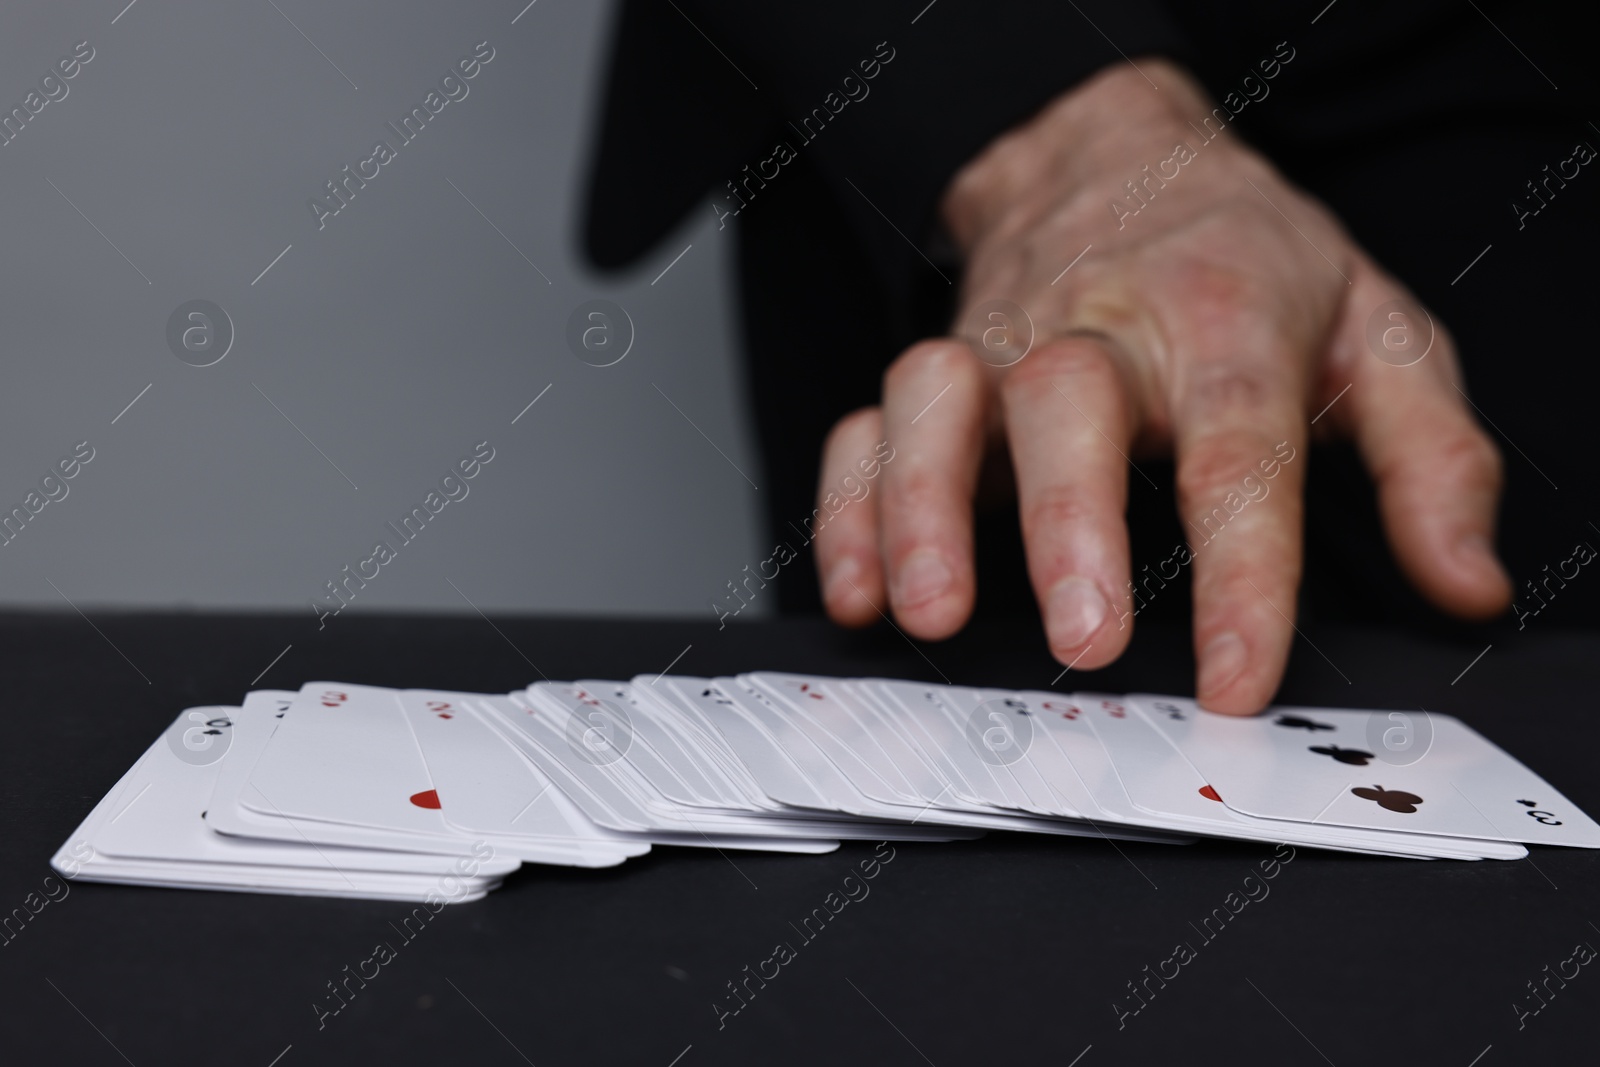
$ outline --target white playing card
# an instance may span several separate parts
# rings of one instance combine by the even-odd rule
[[[303,687],[264,746],[234,805],[208,812],[208,820],[221,832],[275,839],[457,855],[471,854],[480,842],[448,825],[440,811],[440,799],[428,776],[427,767],[397,699],[396,691],[341,683],[311,683]],[[516,844],[502,845],[514,854]]]
[[[922,757],[935,767],[957,798],[971,804],[985,805],[998,809],[1014,807],[992,769],[983,763],[971,748],[959,726],[950,719],[938,700],[938,686],[882,679],[869,679],[863,681],[863,687],[876,696],[887,720],[898,729]]]
[[[742,798],[723,784],[725,776],[697,760],[680,740],[678,734],[662,720],[654,703],[636,693],[634,683],[581,680],[577,684],[588,692],[596,693],[627,711],[630,717],[634,744],[663,764],[686,789],[699,805],[708,807],[743,806]]]
[[[1097,836],[1102,832],[1082,823],[1055,818],[1037,819],[983,805],[972,805],[950,795],[950,785],[912,755],[906,755],[911,775],[902,774],[887,753],[900,744],[875,710],[834,679],[769,673],[753,675],[740,679],[781,705],[789,717],[869,801],[881,804],[880,813],[925,824],[968,828],[1023,830],[1067,836]],[[1041,796],[1049,792],[1030,765],[1017,772],[1002,766],[1001,773],[1030,779]],[[980,702],[1007,699],[992,692],[982,692],[974,698]],[[1060,807],[1049,807],[1051,815],[1066,814]],[[1161,835],[1141,834],[1131,835],[1154,840]],[[889,786],[891,777],[899,785]]]
[[[830,852],[842,839],[951,841],[991,829],[1181,843],[1196,835],[1424,859],[1515,859],[1528,855],[1524,843],[1600,848],[1600,826],[1537,775],[1452,716],[1282,707],[1247,720],[1205,713],[1185,698],[1048,693],[762,672],[720,679],[642,675],[632,681],[541,682],[506,696],[313,682],[297,692],[255,691],[240,706],[187,708],[106,794],[51,861],[67,877],[128,884],[430,902],[477,900],[522,862],[607,867],[661,845],[806,853]]]
[[[885,698],[869,685],[857,680],[839,680],[835,687],[851,705],[876,745],[884,752],[916,796],[936,796],[953,805],[967,804],[955,794],[955,784],[895,720],[894,713],[885,702]]]
[[[720,732],[703,716],[666,684],[665,675],[636,676],[631,685],[634,697],[650,707],[658,721],[676,737],[687,753],[696,760],[707,778],[719,786],[728,800],[752,808],[777,811],[783,807],[764,793]],[[687,679],[691,684],[698,679]]]
[[[1133,700],[1080,692],[1071,699],[1081,710],[1081,716],[1101,741],[1130,802],[1142,812],[1165,819],[1179,820],[1198,833],[1352,851],[1458,859],[1496,858],[1515,859],[1527,853],[1520,845],[1409,834],[1405,835],[1257,818],[1236,812],[1218,800],[1216,792],[1149,720],[1143,707]]]
[[[127,883],[408,899],[422,899],[431,889],[441,897],[479,896],[517,863],[485,854],[469,859],[230,838],[214,833],[201,818],[222,767],[228,763],[232,725],[244,716],[243,708],[210,707],[185,711],[87,817],[53,863],[71,877]],[[259,715],[271,716],[272,693],[251,701]]]
[[[937,704],[960,733],[960,744],[993,777],[1014,807],[1037,814],[1068,817],[1078,816],[1080,809],[1068,802],[1059,789],[1052,789],[1039,770],[1038,758],[1049,750],[1029,756],[1035,726],[1027,708],[1014,692],[945,685],[936,691]]]
[[[732,701],[731,707],[746,716],[768,735],[821,796],[821,805],[829,810],[865,817],[879,817],[883,805],[866,797],[799,726],[766,697],[731,676],[712,679],[716,688]]]
[[[687,811],[669,802],[654,804],[637,800],[642,780],[629,783],[615,771],[627,768],[621,757],[612,719],[597,720],[580,712],[575,716],[565,704],[545,701],[522,704],[509,700],[481,702],[492,710],[522,751],[575,800],[584,793],[585,812],[594,820],[617,830],[641,834],[655,843],[699,847],[816,853],[836,850],[838,843],[825,827],[800,827],[787,834],[781,826],[771,825],[755,836],[749,820],[732,826],[712,812]],[[578,735],[589,728],[611,731],[603,745]]]
[[[735,697],[710,678],[686,677],[661,678],[659,686],[689,713],[698,716],[707,729],[715,732],[735,755],[758,788],[773,802],[787,807],[820,811],[830,810],[827,800],[769,733],[741,711]]]
[[[95,835],[95,849],[105,855],[133,859],[307,867],[332,875],[351,870],[433,875],[451,869],[451,861],[442,857],[332,846],[312,847],[303,842],[276,842],[226,837],[211,831],[201,817],[213,794],[220,770],[233,754],[225,740],[202,746],[184,742],[198,731],[221,730],[219,734],[201,733],[209,739],[224,738],[251,712],[243,708],[212,707],[186,710],[140,761],[127,788]],[[486,874],[501,875],[517,868],[517,860],[504,857],[487,865]]]
[[[440,801],[394,691],[343,683],[313,682],[302,689],[252,770],[240,803],[258,813],[447,837],[455,835],[439,811]]]
[[[861,792],[884,803],[923,804],[930,795],[912,786],[875,738],[860,707],[833,684],[836,680],[816,676],[763,672],[741,675],[740,680],[758,689],[790,711],[792,720],[835,764]]]
[[[472,856],[474,842],[456,835],[443,839],[368,828],[260,815],[238,802],[242,794],[249,789],[248,778],[298,694],[263,690],[247,695],[241,714],[235,718],[231,742],[226,759],[219,761],[215,787],[205,809],[205,821],[212,829],[232,837],[278,841],[293,845],[342,846],[441,855]]]
[[[472,707],[477,695],[427,690],[406,690],[398,694],[401,707],[422,751],[430,777],[441,798],[441,810],[447,823],[467,835],[488,836],[514,849],[516,855],[529,861],[595,867],[613,865],[649,851],[649,844],[606,832],[586,818],[557,788],[514,748],[504,742]]]
[[[598,767],[588,760],[575,760],[570,765],[547,750],[546,741],[560,743],[559,735],[547,735],[545,721],[551,713],[541,704],[534,705],[523,692],[502,698],[482,697],[473,706],[485,713],[484,719],[574,802],[590,820],[603,827],[621,833],[637,833],[648,829],[652,822],[637,802]]]
[[[1211,784],[1229,808],[1260,817],[1412,833],[1593,848],[1600,847],[1600,826],[1533,772],[1454,717],[1433,713],[1313,709],[1275,706],[1258,717],[1242,718],[1207,713],[1183,698],[1142,695],[1136,699],[1153,710],[1151,720]]]
[[[538,682],[528,687],[528,696],[536,702],[542,701],[566,713],[563,728],[572,745],[591,748],[594,763],[611,770],[626,788],[635,780],[623,772],[630,767],[646,786],[635,795],[646,805],[657,796],[678,807],[703,805],[708,797],[695,791],[676,771],[654,744],[665,736],[647,723],[636,723],[628,709],[626,697],[612,698],[611,692],[623,687],[623,683],[603,682],[593,688],[583,683]]]

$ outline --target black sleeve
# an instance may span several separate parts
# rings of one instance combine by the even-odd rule
[[[998,135],[1032,115],[1054,97],[1108,64],[1158,53],[1182,59],[1189,47],[1161,4],[1150,0],[1078,0],[1066,3],[1022,0],[905,0],[875,4],[852,0],[768,0],[758,6],[733,0],[625,0],[612,61],[588,215],[587,245],[597,263],[615,267],[643,253],[708,190],[717,210],[734,210],[780,177],[787,154],[805,154],[855,214],[872,242],[903,242],[884,222],[916,241],[930,233],[940,195],[956,171]]]
[[[645,254],[704,194],[717,173],[732,174],[765,140],[774,120],[766,100],[717,54],[668,0],[623,0],[614,33],[600,114],[600,126],[589,166],[583,238],[584,251],[595,265],[607,269],[622,268]]]

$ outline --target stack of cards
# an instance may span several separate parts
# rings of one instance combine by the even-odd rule
[[[506,696],[310,682],[298,692],[252,691],[241,706],[187,709],[98,805],[51,861],[67,877],[132,884],[449,902],[480,898],[522,863],[610,867],[659,845],[806,853],[832,851],[841,840],[953,840],[996,830],[1176,843],[1204,836],[1413,858],[1516,859],[1528,855],[1522,843],[1600,848],[1600,827],[1531,771],[1455,718],[1427,713],[1278,708],[1249,719],[1209,714],[1183,698],[990,690],[899,681],[758,673],[722,678],[642,676],[631,682],[540,682]]]

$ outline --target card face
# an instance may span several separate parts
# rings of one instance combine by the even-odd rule
[[[640,747],[638,752],[630,751],[630,755],[637,757],[646,754],[672,776],[670,780],[680,783],[690,800],[683,803],[708,807],[719,807],[740,802],[736,794],[730,796],[722,783],[723,775],[709,770],[693,757],[680,741],[677,734],[663,722],[656,705],[638,694],[631,682],[584,680],[576,684],[584,690],[611,702],[629,714],[633,745]],[[649,771],[643,765],[640,770],[648,777],[661,771]]]
[[[786,710],[788,721],[806,735],[860,793],[882,804],[927,804],[927,799],[913,789],[866,728],[858,708],[854,707],[829,683],[833,680],[808,676],[761,672],[739,677],[746,686],[760,691],[777,707]]]
[[[1151,722],[1142,706],[1126,698],[1079,693],[1072,698],[1082,710],[1082,717],[1099,737],[1130,802],[1143,813],[1190,827],[1196,833],[1306,846],[1422,857],[1474,859],[1487,857],[1513,859],[1526,853],[1521,846],[1497,842],[1471,841],[1427,835],[1391,833],[1260,818],[1239,813],[1217,800],[1217,793]]]
[[[235,809],[249,775],[287,710],[293,703],[296,695],[293,691],[259,690],[247,694],[233,725],[227,759],[218,761],[213,796],[205,808],[208,812]]]
[[[881,698],[864,685],[850,681],[838,681],[834,687],[844,701],[855,709],[854,713],[868,734],[896,769],[914,796],[922,798],[938,798],[938,806],[988,807],[968,803],[955,794],[954,785],[894,721]]]
[[[585,817],[552,782],[489,726],[474,707],[476,694],[407,689],[397,696],[420,746],[447,823],[466,834],[487,836],[517,849],[519,855],[544,862],[607,866],[648,851],[650,845],[606,833]]]
[[[819,809],[865,816],[869,808],[875,808],[804,731],[800,729],[766,697],[748,688],[736,677],[720,677],[711,680],[712,687],[728,702],[724,707],[730,712],[739,714],[763,732],[772,744],[780,750],[806,783],[816,799],[814,803]]]
[[[528,688],[529,696],[536,702],[543,701],[554,711],[564,711],[563,729],[571,755],[608,771],[625,788],[631,788],[639,801],[647,804],[656,795],[677,806],[701,806],[708,802],[707,796],[694,790],[663,755],[665,734],[641,716],[630,715],[624,683],[604,682],[594,687],[579,683],[539,682]],[[613,690],[623,690],[624,696],[613,700],[610,695]],[[643,782],[631,782],[632,774]]]
[[[551,702],[531,700],[511,711],[498,707],[500,720],[513,727],[527,754],[562,788],[590,792],[592,798],[605,801],[597,810],[585,809],[596,821],[611,819],[621,829],[632,829],[654,842],[696,847],[818,853],[838,848],[830,829],[807,825],[798,836],[790,828],[745,817],[721,818],[717,812],[688,811],[670,802],[656,804],[635,802],[635,793],[641,782],[629,783],[611,771],[626,764],[617,754],[608,765],[600,766],[598,752],[613,752],[621,746],[608,745],[604,750],[581,741],[569,743],[573,715],[564,707]],[[592,720],[577,718],[578,724],[589,724]]]
[[[636,715],[650,722],[672,743],[666,754],[679,768],[680,777],[713,797],[716,804],[746,809],[773,806],[753,786],[724,742],[693,718],[661,687],[661,675],[637,677],[625,686],[630,705]]]
[[[469,694],[427,690],[407,690],[397,693],[398,702],[422,752],[429,778],[442,801],[450,800],[445,822],[461,825],[468,833],[477,830],[501,833],[537,832],[541,827],[558,836],[572,836],[573,829],[552,806],[537,803],[549,792],[550,783],[487,727],[468,706]]]
[[[697,677],[666,677],[656,686],[719,738],[734,755],[759,790],[774,803],[799,809],[825,809],[826,801],[800,769],[765,730],[739,710],[737,701],[712,679]]]
[[[922,774],[932,774],[939,783],[949,784],[949,779],[940,769],[939,765],[902,721],[900,707],[877,687],[876,681],[871,679],[841,680],[840,686],[857,704],[868,711],[873,724],[870,728],[878,742],[901,769],[908,781],[915,782]]]
[[[139,761],[94,835],[95,851],[128,858],[156,858],[193,853],[194,839],[207,833],[200,817],[214,785],[219,761],[228,753],[239,708],[214,706],[185,709]]]
[[[964,802],[1001,809],[1015,807],[991,769],[982,762],[970,748],[962,733],[938,701],[937,686],[882,679],[867,679],[861,684],[877,697],[887,719],[936,770],[950,786],[953,794]]]
[[[1443,836],[1600,848],[1600,826],[1537,775],[1454,717],[1418,711],[1368,711],[1273,707],[1257,717],[1241,718],[1209,713],[1183,698],[1142,695],[1136,698],[1150,719],[1203,775],[1228,807],[1258,817]]]
[[[998,782],[1013,807],[1039,814],[1072,817],[1079,813],[1047,779],[1069,779],[1048,763],[1055,755],[1047,748],[1034,746],[1038,714],[1019,693],[947,685],[936,691],[937,701],[953,724],[958,725],[965,750]]]
[[[566,712],[532,700],[524,693],[506,698],[483,698],[478,703],[478,707],[493,714],[495,724],[507,739],[578,806],[590,820],[603,827],[620,832],[640,832],[650,828],[652,821],[636,799],[590,758],[577,758],[574,752],[562,752],[567,741],[562,729],[551,720],[556,717],[566,722]]]
[[[864,818],[910,821],[925,810],[925,805],[898,796],[866,762],[813,719],[796,714],[787,704],[781,704],[761,689],[736,678],[718,678],[715,683],[768,732],[803,771],[833,810]]]
[[[1106,748],[1090,724],[1085,702],[1078,697],[1043,691],[1023,691],[1016,694],[1033,711],[1034,747],[1042,765],[1046,754],[1054,750],[1068,767],[1051,774],[1052,790],[1066,803],[1084,813],[1086,817],[1149,826],[1149,822],[1137,819],[1138,809],[1131,804]]]
[[[339,683],[309,683],[303,687],[257,761],[239,801],[243,806],[263,815],[316,820],[442,836],[456,836],[440,812],[440,800],[394,691]]]
[[[1166,738],[1142,715],[1120,698],[1081,692],[1073,696],[1073,704],[1080,709],[1080,721],[1088,725],[1103,744],[1112,769],[1123,786],[1129,801],[1146,814],[1218,825],[1224,833],[1246,832],[1245,818],[1214,798],[1215,791]],[[1271,827],[1292,828],[1300,824],[1270,824],[1262,832],[1263,841],[1272,833]]]
[[[236,752],[228,742],[214,740],[251,715],[269,716],[277,694],[267,694],[251,702],[253,708],[206,707],[184,712],[133,768],[124,787],[109,795],[83,827],[103,868],[121,871],[140,866],[188,881],[204,879],[256,884],[264,878],[294,880],[307,885],[322,883],[353,890],[360,885],[379,885],[385,877],[438,877],[455,869],[445,857],[330,846],[312,847],[303,841],[281,842],[227,837],[214,832],[202,818],[222,769]],[[517,867],[516,860],[481,858],[471,865],[474,877],[504,874]]]
[[[236,716],[227,758],[219,761],[215,787],[204,811],[205,822],[211,829],[235,839],[276,842],[299,846],[314,844],[319,847],[338,846],[436,855],[473,856],[476,842],[460,835],[442,836],[306,819],[289,819],[278,814],[262,815],[241,803],[241,798],[251,789],[248,778],[299,694],[275,691],[258,691],[247,695],[240,716]],[[516,860],[507,860],[506,870],[515,869]]]

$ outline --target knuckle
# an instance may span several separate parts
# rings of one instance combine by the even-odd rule
[[[885,484],[884,490],[886,506],[903,515],[908,514],[923,516],[942,510],[950,504],[952,494],[947,478],[928,468],[907,465]]]
[[[1043,346],[1035,350],[1030,357],[1018,363],[1007,374],[1003,387],[1009,393],[1051,390],[1057,380],[1065,378],[1114,387],[1118,381],[1118,372],[1111,358],[1098,344],[1081,340],[1070,340]]]
[[[977,375],[976,360],[962,343],[949,340],[930,340],[921,342],[908,349],[891,364],[885,373],[883,386],[885,394],[900,390],[910,385],[943,377],[946,381],[965,382]]]
[[[1204,412],[1225,411],[1259,411],[1266,405],[1273,394],[1272,385],[1268,375],[1261,369],[1232,362],[1219,362],[1198,367],[1187,390],[1187,405],[1193,409]]]
[[[1432,448],[1433,459],[1446,479],[1458,478],[1463,481],[1499,487],[1503,480],[1503,458],[1497,446],[1484,434],[1474,427],[1463,426],[1442,436]]]
[[[1030,540],[1039,535],[1060,530],[1067,530],[1091,524],[1097,520],[1097,512],[1089,495],[1081,490],[1065,486],[1051,486],[1040,491],[1025,507],[1022,516],[1023,528]]]
[[[1385,443],[1380,460],[1374,464],[1373,475],[1380,482],[1419,486],[1440,483],[1489,487],[1498,490],[1503,484],[1504,460],[1499,448],[1463,414],[1456,414],[1433,433],[1419,428]]]
[[[1265,285],[1262,279],[1237,267],[1202,261],[1192,261],[1178,267],[1175,272],[1176,295],[1190,318],[1199,326],[1229,328],[1238,326],[1252,308],[1262,306]]]
[[[1190,505],[1203,504],[1212,497],[1234,488],[1248,475],[1256,474],[1256,465],[1262,456],[1272,454],[1255,434],[1239,430],[1229,430],[1216,433],[1197,442],[1181,453],[1178,461],[1176,480],[1180,498]]]
[[[1204,606],[1200,608],[1212,618],[1231,618],[1236,626],[1242,622],[1258,635],[1278,631],[1293,632],[1283,620],[1295,618],[1302,565],[1298,551],[1266,544],[1251,544],[1246,551],[1224,551],[1216,554],[1202,567],[1197,564],[1194,596]]]

